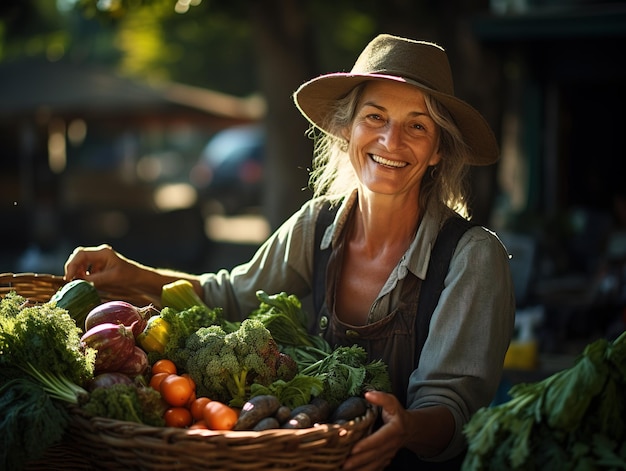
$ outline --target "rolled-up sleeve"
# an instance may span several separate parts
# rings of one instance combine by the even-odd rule
[[[450,458],[461,452],[466,445],[462,429],[477,409],[490,403],[500,382],[505,354],[513,332],[515,309],[514,293],[506,249],[494,234],[481,227],[475,227],[463,235],[454,253],[441,297],[431,319],[429,334],[423,349],[418,367],[410,377],[407,403],[409,408],[418,408],[434,405],[446,405],[455,417],[456,431],[453,439],[445,451],[434,459],[438,461]]]
[[[264,243],[257,251],[249,262],[235,267],[231,270],[222,269],[215,273],[206,273],[201,276],[201,280],[205,302],[211,306],[223,308],[227,318],[231,320],[242,320],[248,316],[252,310],[258,308],[259,302],[255,295],[259,289],[271,294],[286,292],[302,298],[310,294],[313,268],[313,251],[314,225],[322,203],[318,200],[312,200],[306,203],[275,232]]]

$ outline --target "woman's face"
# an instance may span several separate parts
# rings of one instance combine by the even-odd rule
[[[351,162],[362,185],[374,193],[393,195],[412,193],[419,194],[420,182],[428,167],[436,164],[441,160],[438,149],[439,129],[428,113],[423,94],[412,85],[387,81],[371,81],[366,84],[355,111],[355,117],[344,136],[349,142],[348,152]]]

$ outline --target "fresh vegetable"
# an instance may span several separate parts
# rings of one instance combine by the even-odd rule
[[[259,421],[265,418],[273,416],[281,405],[277,397],[272,395],[259,395],[248,400],[242,407],[237,421],[232,430],[251,430],[257,425]]]
[[[160,391],[160,385],[163,380],[170,375],[170,373],[162,372],[163,373],[158,373],[154,374],[150,377],[149,384],[149,386],[156,390],[156,391]]]
[[[338,405],[335,410],[334,410],[330,420],[335,423],[340,422],[349,421],[362,416],[366,413],[368,406],[367,402],[363,397],[357,396],[353,396],[348,398]]]
[[[145,375],[149,369],[149,363],[147,354],[144,350],[137,346],[134,346],[130,354],[122,364],[115,371],[119,372],[134,378],[140,376]]]
[[[361,395],[368,390],[378,390],[388,392],[392,389],[386,363],[380,360],[367,361],[367,353],[364,348],[354,345],[349,347],[345,346],[338,347],[324,358],[302,369],[299,373],[320,378],[323,383],[323,391],[319,396],[327,400],[333,410],[348,397]]]
[[[133,384],[116,384],[108,387],[97,388],[90,393],[89,400],[81,407],[88,413],[93,416],[145,424],[155,426],[163,426],[165,423],[163,415],[167,407],[159,392],[149,387],[140,386]]]
[[[81,331],[69,313],[52,302],[34,306],[27,306],[26,299],[14,292],[9,292],[0,302],[0,411],[0,469],[21,469],[26,460],[40,457],[49,446],[58,441],[65,431],[69,420],[63,402],[77,404],[89,394],[82,386],[93,377],[95,350],[83,347],[80,341]]]
[[[265,417],[258,422],[252,429],[252,431],[262,431],[280,428],[281,425],[277,418],[273,417]]]
[[[81,338],[81,342],[97,351],[95,363],[95,373],[111,371],[117,371],[126,361],[132,353],[135,346],[135,342],[132,328],[121,324],[106,323],[96,325],[85,332]]]
[[[305,327],[307,322],[306,318],[306,314],[302,309],[301,301],[294,295],[289,295],[284,292],[272,295],[268,295],[265,291],[259,290],[256,295],[260,302],[259,308],[250,313],[249,318],[260,320],[270,332],[277,343],[281,345],[315,346],[314,340],[308,333]]]
[[[291,410],[292,409],[287,406],[283,405],[281,405],[274,415],[274,416],[280,424],[284,423],[290,418],[291,414]]]
[[[188,408],[178,406],[180,407],[171,407],[166,410],[163,417],[165,422],[165,426],[172,427],[182,428],[190,426],[193,422],[193,418]]]
[[[192,416],[195,421],[203,420],[204,414],[204,409],[207,403],[212,401],[207,397],[198,397],[192,402],[189,408],[190,412]]]
[[[269,332],[259,320],[245,319],[237,331],[227,334],[221,327],[216,325],[199,329],[189,336],[180,358],[185,358],[184,368],[196,383],[199,396],[209,396],[214,400],[228,403],[232,406],[243,406],[250,394],[250,387],[252,383],[268,385],[279,379],[289,380],[297,374],[297,365],[290,357],[280,352],[276,343]]]
[[[260,395],[272,395],[276,396],[281,404],[290,408],[294,408],[308,404],[323,391],[324,385],[321,377],[298,374],[288,381],[279,379],[266,386],[256,383],[252,384],[250,390],[250,396],[253,397]]]
[[[504,469],[516,470],[529,469],[626,469],[626,404],[623,399],[626,395],[626,331],[611,343],[605,339],[596,340],[587,346],[572,367],[560,371],[543,380],[533,383],[521,383],[513,386],[509,392],[512,400],[492,407],[483,408],[476,412],[464,429],[468,442],[468,452],[463,464],[463,470]]]
[[[194,384],[190,382],[188,378],[174,374],[170,374],[161,381],[159,386],[159,390],[163,399],[171,406],[180,407],[190,403],[195,392]]]
[[[310,417],[305,412],[301,412],[292,416],[283,424],[282,424],[281,428],[288,429],[301,429],[308,428],[314,425],[314,424]]]
[[[57,307],[67,310],[69,314],[75,321],[78,326],[82,329],[85,324],[86,317],[90,311],[102,302],[97,290],[92,283],[81,279],[77,279],[69,282],[64,285],[51,297],[50,301],[56,304]]]
[[[0,371],[0,442],[0,469],[7,470],[15,470],[24,469],[27,461],[41,458],[46,449],[60,441],[69,422],[69,415],[65,407],[59,402],[52,399],[37,382],[25,376],[22,371],[3,367]]]
[[[151,373],[154,374],[162,373],[177,374],[177,368],[173,361],[166,359],[162,359],[157,361],[152,365],[151,369]]]
[[[157,315],[151,317],[147,322],[147,324],[143,332],[137,337],[136,341],[148,354],[155,353],[163,354],[169,339],[169,334],[170,326],[161,316]]]
[[[164,285],[162,288],[161,297],[161,305],[164,307],[170,307],[177,311],[183,311],[195,306],[199,306],[209,310],[210,309],[197,294],[190,281],[181,279]]]
[[[329,417],[330,407],[321,407],[313,403],[309,403],[295,408],[291,411],[290,418],[292,418],[301,413],[306,414],[310,419],[312,423],[324,423],[328,421]],[[325,401],[324,401],[327,405],[329,404]]]
[[[238,419],[238,413],[232,408],[225,404],[218,401],[211,401],[204,407],[204,420],[208,428],[212,430],[232,430]]]
[[[54,303],[48,303],[27,307],[25,298],[10,291],[0,302],[0,368],[18,368],[39,383],[52,398],[75,404],[88,393],[82,386],[93,377],[96,350],[82,344],[80,338],[81,330],[65,309],[56,307]]]
[[[323,337],[309,334],[307,330],[307,316],[298,297],[283,292],[271,296],[259,289],[256,294],[261,306],[250,314],[250,318],[260,320],[270,332],[279,345],[281,351],[294,359],[298,365],[299,371],[302,375],[320,379],[323,383],[322,397],[326,398],[333,408],[349,397],[360,394],[369,389],[390,391],[391,386],[386,364],[381,361],[367,362],[367,352],[360,346],[343,347],[333,350]],[[279,396],[282,403],[294,407],[307,404],[310,399],[296,396],[286,398],[279,389],[285,385],[275,384],[273,390],[258,388],[253,394],[271,393]],[[303,387],[301,391],[305,392],[307,388]],[[291,391],[296,394],[297,389]]]
[[[133,384],[133,380],[127,375],[122,373],[116,372],[105,372],[97,375],[91,380],[87,384],[87,390],[92,391],[98,388],[111,386],[115,384]]]
[[[132,328],[133,334],[136,338],[145,328],[148,320],[156,310],[152,306],[138,307],[124,301],[109,301],[95,307],[88,313],[84,323],[86,332],[97,325],[105,323],[121,324]]]
[[[204,306],[195,305],[179,312],[171,307],[164,307],[159,315],[150,319],[146,328],[138,338],[138,342],[149,354],[150,363],[162,358],[167,358],[182,366],[186,359],[180,357],[180,351],[184,348],[186,339],[199,328],[220,324],[222,319],[222,309],[209,309]]]

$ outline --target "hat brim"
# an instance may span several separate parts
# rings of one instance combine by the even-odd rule
[[[293,95],[296,106],[306,119],[312,124],[327,133],[331,132],[324,128],[324,124],[332,108],[335,101],[345,96],[356,86],[366,81],[392,81],[410,84],[435,97],[450,113],[470,150],[467,164],[479,166],[494,164],[499,158],[499,150],[496,139],[491,128],[482,115],[468,103],[453,96],[433,90],[418,83],[401,77],[390,75],[376,74],[334,73],[317,77],[301,85]]]

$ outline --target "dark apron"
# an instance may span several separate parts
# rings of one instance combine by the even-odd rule
[[[328,342],[331,346],[351,346],[355,344],[362,346],[368,352],[368,361],[381,359],[388,365],[393,365],[389,372],[392,385],[392,392],[406,408],[406,403],[409,378],[411,374],[417,367],[415,363],[417,343],[416,320],[421,280],[410,272],[404,281],[399,305],[385,319],[363,326],[346,325],[328,310],[328,303],[334,307],[334,290],[337,285],[337,278],[343,255],[342,242],[338,248],[331,254],[327,269],[325,286],[316,286],[315,289],[326,290],[325,300],[317,314],[318,331]],[[464,455],[446,462],[436,463],[423,461],[408,449],[404,448],[399,451],[387,470],[424,470],[453,471],[461,469]],[[406,361],[397,361],[402,358]]]

